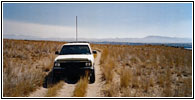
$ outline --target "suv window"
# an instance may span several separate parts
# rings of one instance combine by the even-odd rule
[[[64,55],[73,54],[91,54],[90,50],[88,46],[89,45],[64,45],[61,50],[60,53],[60,55]]]

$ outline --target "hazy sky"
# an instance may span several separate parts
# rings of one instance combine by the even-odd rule
[[[178,37],[185,37],[192,38],[192,3],[3,3],[3,35],[18,35],[37,36],[47,38],[57,37],[66,38],[75,38],[75,16],[78,16],[78,23],[79,37],[92,38],[132,38],[143,37],[151,35],[163,36]]]

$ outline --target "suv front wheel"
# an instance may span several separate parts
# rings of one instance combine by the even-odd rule
[[[95,70],[93,68],[93,70],[90,74],[90,81],[89,79],[90,84],[94,83],[95,81]]]

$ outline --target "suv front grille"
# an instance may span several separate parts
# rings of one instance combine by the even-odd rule
[[[66,69],[79,68],[85,67],[85,63],[87,62],[77,62],[73,61],[75,62],[61,62],[60,65],[62,67],[66,68]]]

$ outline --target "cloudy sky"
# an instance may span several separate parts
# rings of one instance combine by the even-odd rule
[[[78,16],[79,35],[78,36],[83,38],[140,38],[151,35],[160,36],[179,37],[183,37],[192,38],[192,3],[3,3],[3,35],[14,35],[35,36],[43,38],[75,38],[75,16]]]

